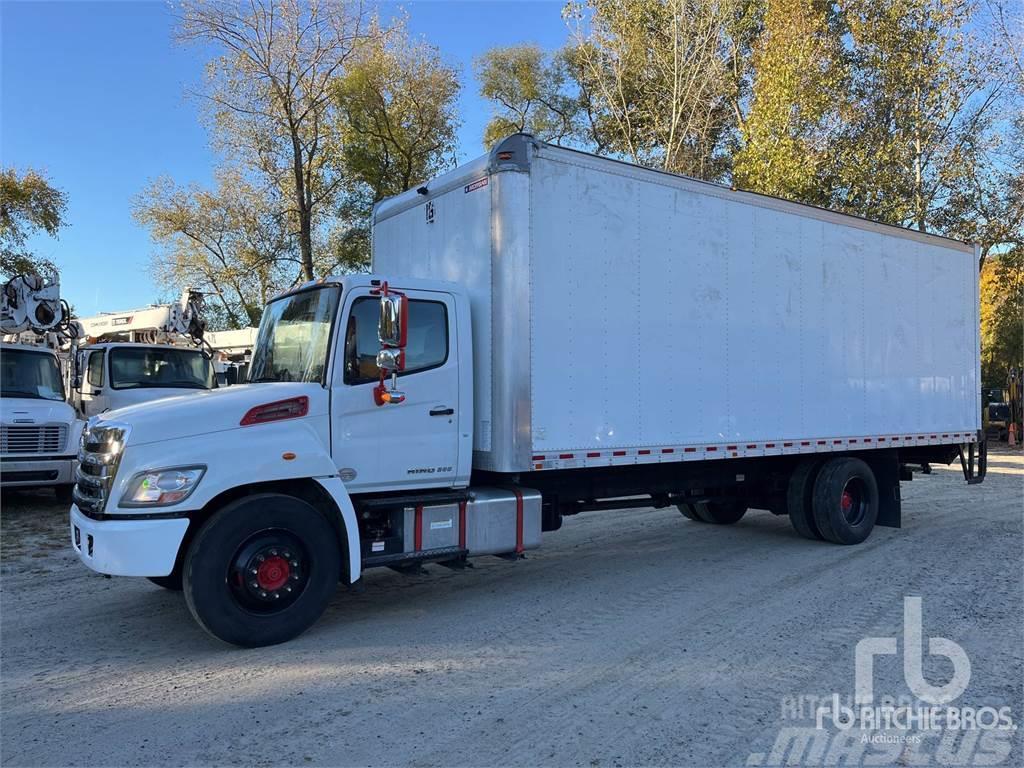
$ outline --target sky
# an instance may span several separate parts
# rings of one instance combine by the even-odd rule
[[[39,2],[0,0],[0,165],[40,170],[68,196],[67,224],[56,239],[38,235],[29,242],[35,252],[54,261],[61,270],[61,293],[82,317],[144,306],[162,297],[149,272],[149,259],[155,248],[146,231],[131,220],[131,199],[152,179],[167,174],[179,183],[209,184],[216,159],[199,119],[198,104],[185,93],[201,85],[206,52],[174,43],[174,20],[165,2]],[[491,109],[479,96],[472,69],[472,59],[491,47],[530,41],[551,49],[565,44],[566,28],[560,14],[565,2],[457,1],[403,2],[411,31],[439,47],[446,62],[461,69],[459,162],[484,154],[481,137]],[[397,4],[381,5],[383,17],[398,11]]]

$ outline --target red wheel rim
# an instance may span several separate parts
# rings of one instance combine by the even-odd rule
[[[288,582],[290,574],[289,562],[279,555],[269,557],[258,566],[256,578],[260,588],[264,590],[278,590]]]

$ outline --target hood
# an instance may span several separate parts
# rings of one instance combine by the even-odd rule
[[[165,440],[179,439],[239,428],[241,419],[252,407],[303,395],[309,397],[309,411],[305,418],[328,415],[328,392],[318,383],[278,382],[262,383],[238,385],[210,390],[189,390],[191,394],[152,401],[105,412],[97,417],[100,422],[111,421],[130,425],[131,429],[127,445],[139,445]]]
[[[192,396],[198,393],[208,391],[203,389],[193,388],[138,387],[134,388],[116,389],[114,397],[120,403],[125,403],[120,409],[128,408],[138,404],[175,397]]]
[[[0,422],[4,425],[22,425],[69,424],[75,421],[76,417],[74,409],[67,402],[30,398],[13,398],[5,397],[0,399]]]

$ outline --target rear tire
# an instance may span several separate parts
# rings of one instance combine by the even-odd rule
[[[794,471],[789,480],[787,492],[787,509],[791,524],[798,534],[805,538],[813,540],[824,540],[814,518],[813,499],[815,481],[824,463],[817,459],[808,459],[801,462]]]
[[[185,600],[194,618],[207,632],[225,642],[246,647],[274,645],[292,639],[306,630],[321,616],[337,587],[340,573],[340,551],[335,530],[324,516],[304,501],[284,494],[262,494],[242,498],[220,509],[199,531],[186,554],[183,572]]]
[[[692,504],[679,503],[677,506],[680,512],[689,520],[697,522],[703,522],[703,520],[698,516]]]
[[[747,506],[737,501],[730,501],[726,502],[699,502],[693,506],[696,515],[704,522],[720,525],[727,525],[734,524],[742,518],[747,510]]]
[[[879,497],[877,482],[869,466],[860,459],[844,457],[831,459],[823,466],[814,483],[813,503],[814,519],[818,529],[825,540],[835,543],[847,545],[860,543],[866,539],[873,529],[878,515]]]

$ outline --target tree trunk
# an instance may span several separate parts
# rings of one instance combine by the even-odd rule
[[[295,184],[295,196],[299,220],[299,241],[302,272],[304,279],[308,281],[314,279],[311,236],[311,224],[312,212],[307,200],[303,167],[302,150],[297,136],[293,132],[292,136],[293,152],[293,168]]]

